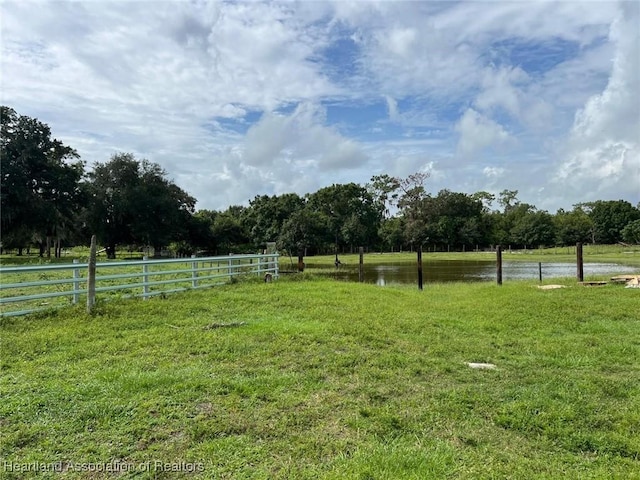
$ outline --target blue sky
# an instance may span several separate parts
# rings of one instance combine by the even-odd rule
[[[308,193],[333,183],[365,183],[377,173],[405,176],[420,170],[431,173],[426,186],[433,194],[444,188],[462,192],[518,190],[520,199],[550,211],[597,199],[624,199],[636,204],[640,201],[640,8],[639,1],[513,1],[473,2],[361,1],[237,2],[120,0],[55,2],[6,0],[1,3],[2,103],[49,124],[55,136],[76,149],[88,164],[107,161],[114,152],[129,152],[162,165],[177,184],[199,199],[197,208],[224,209],[232,204],[245,204],[257,194]]]

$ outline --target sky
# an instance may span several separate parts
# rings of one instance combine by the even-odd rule
[[[0,0],[1,103],[49,125],[55,138],[76,149],[88,167],[123,151],[162,165],[171,180],[198,200],[197,208],[223,210],[231,205],[246,204],[257,195],[306,194],[336,183],[365,183],[380,173],[401,177],[420,171],[431,174],[425,185],[432,195],[443,189],[467,193],[518,190],[518,199],[553,213],[581,202],[624,199],[636,205],[640,202],[640,1],[355,1],[247,2],[115,0],[51,1]]]

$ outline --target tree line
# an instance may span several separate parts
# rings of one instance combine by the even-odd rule
[[[95,163],[89,171],[74,149],[53,138],[49,126],[33,118],[17,114],[13,109],[1,106],[1,245],[3,250],[14,249],[21,255],[25,249],[37,248],[41,256],[60,256],[62,248],[86,244],[93,233],[110,258],[115,258],[117,248],[139,249],[150,245],[156,253],[168,248],[178,255],[198,253],[220,254],[261,251],[268,242],[277,242],[278,248],[293,254],[303,251],[310,254],[352,251],[360,246],[379,251],[409,250],[419,245],[445,250],[483,249],[500,244],[520,248],[588,243],[640,243],[640,206],[624,200],[606,201],[600,200],[574,205],[571,211],[560,210],[553,214],[520,201],[516,190],[504,190],[497,195],[486,192],[470,194],[445,190],[432,194],[427,189],[428,174],[419,172],[404,178],[376,174],[365,186],[355,183],[335,184],[302,196],[295,193],[256,196],[245,205],[233,205],[224,210],[195,210],[196,199],[173,183],[159,165],[127,153],[115,153],[108,161]]]

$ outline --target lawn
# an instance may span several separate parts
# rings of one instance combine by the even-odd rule
[[[252,281],[147,300],[119,300],[100,303],[94,316],[87,316],[79,306],[42,314],[2,319],[0,428],[2,433],[2,478],[223,478],[244,479],[607,478],[640,478],[640,290],[614,285],[589,289],[566,279],[567,288],[542,292],[531,282],[450,284],[428,284],[422,292],[410,287],[380,287],[290,275],[270,284]],[[496,370],[472,370],[465,362],[486,362],[496,364]]]

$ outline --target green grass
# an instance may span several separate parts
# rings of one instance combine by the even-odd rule
[[[2,321],[0,429],[2,433],[2,478],[34,478],[35,472],[9,472],[6,463],[49,465],[55,462],[68,470],[62,478],[114,478],[111,473],[74,471],[70,466],[118,464],[132,466],[121,478],[343,479],[506,478],[640,478],[640,291],[611,285],[597,288],[579,287],[569,280],[564,290],[541,291],[532,283],[428,284],[422,293],[413,288],[390,288],[293,276],[273,283],[249,282],[148,300],[122,300],[100,303],[94,316],[86,316],[79,307]],[[498,370],[473,370],[464,362],[492,362]],[[154,461],[177,464],[181,473],[154,469]],[[193,462],[201,462],[203,472],[185,472]],[[37,478],[59,478],[57,473],[41,472]],[[151,461],[149,472],[138,466]]]

